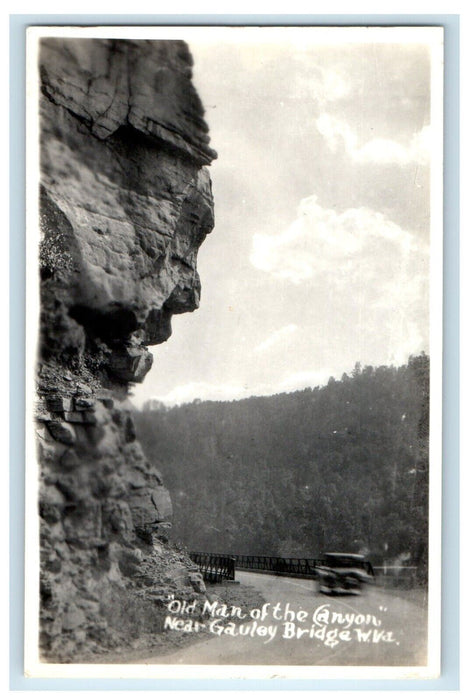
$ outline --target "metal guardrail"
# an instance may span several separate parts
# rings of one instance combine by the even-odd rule
[[[211,582],[219,582],[224,579],[235,580],[235,569],[254,570],[314,579],[318,578],[318,567],[328,566],[324,559],[274,557],[270,556],[226,554],[199,552],[190,552],[190,558],[198,565],[205,580]],[[365,562],[365,569],[370,575],[374,575],[373,567],[370,562]]]
[[[324,560],[319,559],[273,557],[267,556],[226,554],[199,552],[191,552],[190,557],[200,568],[205,580],[220,580],[224,578],[234,580],[235,574],[235,568],[241,569],[254,570],[283,574],[290,574],[313,579],[317,578],[316,567],[324,564]]]
[[[200,552],[191,552],[189,555],[193,562],[198,565],[205,581],[213,583],[217,583],[223,580],[235,580],[235,559],[233,556]]]
[[[301,576],[305,578],[317,578],[316,567],[324,564],[324,561],[319,559],[274,557],[246,555],[234,555],[237,568],[243,569],[269,571],[275,573],[292,574]]]

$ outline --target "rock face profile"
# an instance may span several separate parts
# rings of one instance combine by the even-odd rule
[[[203,594],[204,586],[199,572],[184,553],[168,543],[172,502],[159,473],[143,455],[125,399],[130,384],[142,381],[153,363],[148,347],[166,341],[171,333],[171,316],[198,308],[201,287],[196,267],[197,250],[214,225],[211,185],[206,167],[217,154],[211,149],[201,103],[191,81],[191,56],[185,42],[47,38],[40,41],[40,220],[42,235],[39,254],[41,308],[36,410],[40,492],[39,499],[41,563],[40,648],[44,660],[62,661],[104,650],[159,632],[161,606],[171,593],[181,596]]]

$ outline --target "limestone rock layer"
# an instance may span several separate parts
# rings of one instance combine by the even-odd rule
[[[171,315],[196,310],[200,299],[200,282],[196,268],[197,250],[214,225],[211,183],[206,167],[216,155],[210,144],[202,106],[191,80],[191,56],[185,42],[45,38],[41,41],[39,62],[41,87],[40,113],[41,153],[40,213],[42,236],[40,247],[41,305],[37,416],[38,459],[41,467],[39,513],[41,520],[41,649],[46,658],[67,660],[77,653],[105,649],[158,631],[158,611],[169,593],[203,594],[201,575],[185,554],[168,543],[172,502],[159,474],[142,453],[125,400],[130,385],[143,380],[153,361],[147,346],[165,342],[171,334]]]

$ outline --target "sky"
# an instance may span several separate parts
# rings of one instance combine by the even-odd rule
[[[395,39],[381,41],[376,29],[370,40],[351,40],[343,33],[336,39],[306,33],[274,40],[260,30],[248,39],[233,28],[228,39],[188,42],[194,59],[194,81],[205,108],[213,147],[219,156],[210,167],[215,205],[215,228],[199,249],[198,268],[202,284],[201,307],[193,313],[173,317],[173,334],[166,344],[152,348],[155,364],[142,385],[135,386],[132,399],[138,406],[151,397],[172,405],[199,399],[233,400],[253,395],[267,395],[321,385],[352,371],[355,365],[404,365],[410,355],[429,350],[429,307],[430,157],[432,145],[439,137],[431,121],[429,45]]]

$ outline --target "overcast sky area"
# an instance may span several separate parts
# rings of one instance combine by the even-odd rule
[[[173,317],[173,334],[166,344],[152,348],[154,364],[144,383],[133,390],[136,405],[154,397],[170,405],[200,399],[229,400],[319,386],[352,371],[356,362],[372,366],[405,364],[409,356],[428,350],[428,276],[430,211],[429,149],[432,141],[430,122],[430,50],[424,43],[380,43],[376,33],[374,42],[317,43],[312,41],[189,43],[194,59],[194,81],[205,108],[213,147],[219,156],[210,168],[215,202],[216,227],[199,249],[198,268],[202,284],[201,305],[196,312]]]

